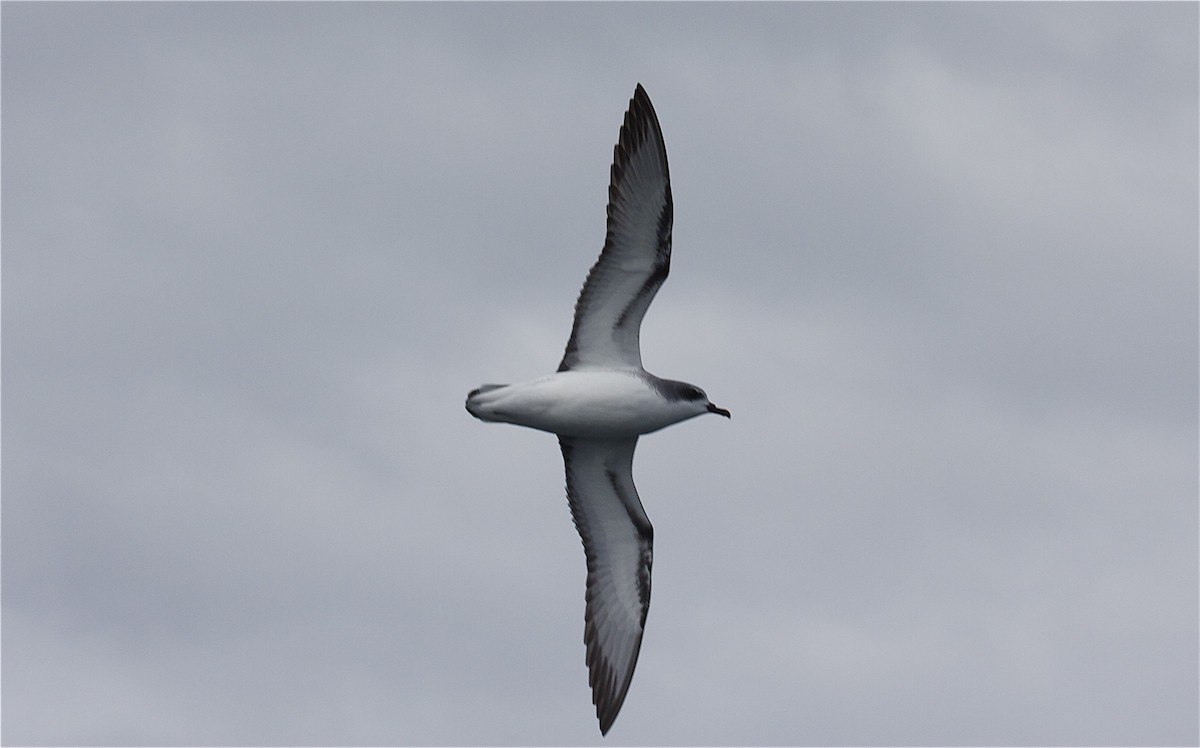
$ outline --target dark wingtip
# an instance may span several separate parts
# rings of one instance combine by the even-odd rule
[[[630,101],[630,110],[632,111],[636,105],[639,107],[644,107],[649,109],[653,118],[657,120],[653,107],[647,92],[642,85],[638,82],[633,96]]]
[[[621,694],[620,698],[615,701],[603,705],[597,704],[597,715],[602,736],[606,736],[614,724],[616,719],[620,712],[624,699],[624,694]]]

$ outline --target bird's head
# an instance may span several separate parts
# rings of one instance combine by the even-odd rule
[[[684,382],[671,382],[670,394],[667,396],[687,402],[695,407],[697,416],[706,412],[717,414],[731,419],[730,411],[719,407],[710,401],[705,392],[700,388]]]

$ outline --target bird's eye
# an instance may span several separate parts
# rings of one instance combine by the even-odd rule
[[[697,400],[705,398],[704,394],[698,389],[694,387],[689,387],[684,391],[685,397],[689,400]]]

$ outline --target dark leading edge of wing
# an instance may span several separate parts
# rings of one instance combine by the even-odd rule
[[[606,239],[603,250],[588,275],[575,306],[574,326],[558,371],[590,367],[641,367],[639,332],[643,316],[669,271],[673,209],[666,152],[659,122],[646,91],[638,84],[624,119],[611,168]]]
[[[644,511],[632,479],[631,466],[637,439],[595,440],[559,436],[566,472],[567,493],[574,522],[582,539],[587,562],[586,604],[584,637],[590,684],[602,735],[607,733],[623,704],[636,665],[650,599],[653,529]]]

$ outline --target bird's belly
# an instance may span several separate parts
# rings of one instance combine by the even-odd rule
[[[626,438],[655,431],[680,420],[678,411],[673,409],[635,372],[577,372],[571,371],[487,391],[476,396],[473,413],[485,420],[501,421],[563,435],[590,438]]]

